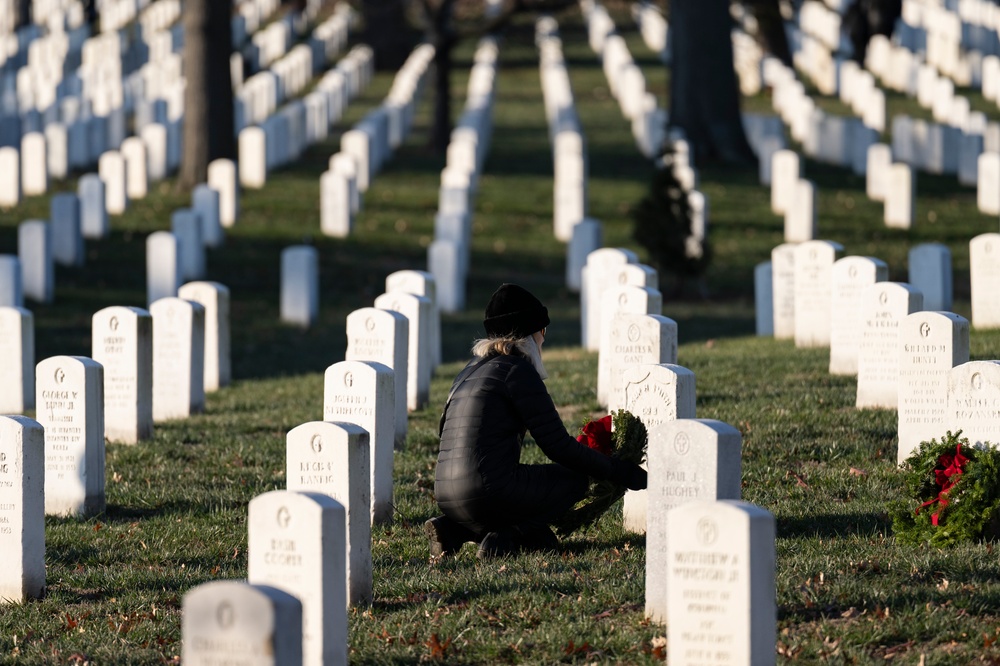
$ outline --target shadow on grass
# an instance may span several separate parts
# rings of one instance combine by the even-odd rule
[[[807,517],[777,518],[777,538],[815,538],[846,537],[860,534],[891,533],[892,522],[887,513],[883,512],[871,513],[835,513],[812,515]]]

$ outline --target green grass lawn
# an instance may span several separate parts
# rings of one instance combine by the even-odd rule
[[[107,513],[88,520],[47,518],[47,598],[0,609],[0,661],[7,663],[158,663],[180,655],[180,600],[190,588],[210,580],[246,577],[246,505],[257,494],[284,487],[284,435],[297,424],[322,418],[322,371],[345,354],[345,315],[372,303],[392,270],[425,267],[443,161],[426,150],[430,105],[424,100],[414,134],[368,190],[354,236],[343,241],[319,234],[319,178],[343,131],[386,95],[392,75],[381,72],[332,136],[291,168],[270,175],[266,189],[243,193],[241,218],[222,248],[209,252],[207,277],[231,287],[234,385],[209,395],[205,414],[157,426],[155,438],[136,446],[107,446]],[[1000,563],[990,543],[942,551],[896,544],[886,508],[903,487],[895,465],[895,412],[854,409],[855,380],[828,375],[826,350],[796,350],[790,342],[753,338],[752,270],[782,239],[782,221],[769,210],[769,191],[757,184],[756,169],[703,168],[701,184],[711,203],[711,237],[717,255],[709,277],[710,301],[665,300],[664,313],[680,324],[679,362],[696,373],[698,417],[726,420],[743,434],[743,498],[770,510],[777,519],[778,658],[808,663],[910,663],[945,664],[1000,663]],[[444,363],[433,380],[430,407],[411,416],[408,446],[395,457],[395,522],[373,530],[374,605],[350,613],[350,655],[354,663],[647,663],[661,660],[664,629],[643,619],[645,539],[622,531],[615,511],[594,527],[565,540],[563,552],[479,563],[470,544],[454,559],[431,564],[421,525],[437,513],[433,495],[437,420],[452,380],[480,332],[482,308],[500,281],[518,281],[543,298],[553,318],[546,349],[550,390],[569,428],[601,413],[595,398],[597,355],[579,349],[579,299],[564,287],[564,247],[552,237],[552,167],[531,24],[517,23],[502,46],[493,142],[477,198],[467,310],[444,320]],[[881,206],[865,199],[863,178],[810,161],[804,171],[818,184],[820,236],[843,243],[846,253],[879,257],[888,263],[892,280],[906,280],[906,251],[917,242],[940,241],[952,249],[957,313],[969,317],[968,240],[999,225],[976,211],[975,193],[950,178],[919,176],[916,225],[909,232],[884,228]],[[55,304],[33,305],[38,360],[56,354],[90,355],[90,316],[103,306],[145,304],[144,239],[150,231],[169,228],[169,213],[189,200],[165,182],[114,222],[110,238],[88,243],[86,268],[58,269]],[[575,13],[561,27],[565,53],[590,156],[590,214],[605,223],[605,245],[632,247],[630,212],[645,193],[652,169],[640,156]],[[305,331],[278,323],[278,266],[283,246],[311,242],[320,251],[321,311],[317,324]],[[48,198],[33,198],[14,211],[0,212],[0,253],[16,253],[16,224],[48,213]],[[618,20],[654,91],[666,91],[666,74],[627,21]],[[454,84],[456,114],[463,104],[474,43],[465,42],[458,53]],[[973,359],[1000,359],[1000,332],[972,332]],[[538,447],[527,445],[525,460],[542,460]],[[767,108],[769,98],[752,100],[754,108]]]

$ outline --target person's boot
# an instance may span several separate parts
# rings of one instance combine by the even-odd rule
[[[446,516],[440,516],[428,520],[424,524],[424,529],[428,539],[430,554],[431,558],[436,558],[457,553],[465,542],[475,540],[475,535]]]
[[[479,546],[477,553],[477,558],[481,560],[491,559],[516,554],[518,551],[518,547],[512,534],[511,530],[504,529],[498,531],[490,532],[484,537]]]
[[[558,551],[561,547],[558,539],[549,526],[543,524],[541,525],[524,525],[518,526],[519,537],[518,540],[522,549],[530,551]]]

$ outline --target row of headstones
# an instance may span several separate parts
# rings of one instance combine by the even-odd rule
[[[178,124],[150,122],[140,130],[139,136],[121,137],[109,142],[107,133],[67,132],[61,124],[51,124],[43,132],[29,132],[22,138],[20,151],[11,147],[0,147],[0,166],[5,176],[0,188],[0,207],[8,208],[19,204],[23,196],[45,195],[52,181],[67,178],[71,170],[84,168],[96,162],[98,170],[107,181],[125,179],[124,172],[131,174],[129,196],[134,199],[145,197],[149,183],[162,180],[179,167],[181,150],[181,137]],[[108,209],[115,215],[126,207],[123,189],[109,190]],[[121,148],[108,149],[111,144]]]
[[[343,238],[350,235],[362,204],[362,193],[366,191],[377,172],[401,145],[409,134],[424,85],[428,68],[434,54],[433,46],[424,44],[415,48],[394,78],[392,86],[383,104],[341,137],[341,150],[329,158],[328,169],[320,176],[320,212],[321,230],[324,235]]]
[[[454,313],[465,309],[466,283],[471,261],[473,201],[491,142],[493,127],[493,115],[498,69],[499,45],[495,38],[485,37],[479,41],[468,83],[466,103],[463,112],[451,134],[446,156],[446,165],[441,174],[437,212],[435,217],[434,238],[427,251],[428,271],[433,274],[438,288],[439,305],[443,312]]]
[[[401,270],[387,276],[385,285],[386,293],[379,297],[377,308],[403,313],[411,322],[411,328],[407,336],[409,353],[406,365],[413,368],[411,373],[400,370],[400,376],[407,378],[400,390],[406,387],[407,403],[413,410],[426,402],[431,372],[441,363],[441,331],[438,283],[432,274],[424,271]],[[318,316],[319,302],[319,253],[313,246],[293,246],[282,250],[280,273],[280,318],[287,323],[304,327],[310,326]],[[364,347],[385,351],[395,349],[394,343],[364,343],[365,337],[349,323],[348,346],[350,351],[352,335]],[[371,325],[383,332],[378,339],[394,340],[403,333],[395,331],[390,334],[388,324],[377,326],[380,320],[374,319]],[[406,419],[399,418],[402,434],[406,431]],[[385,362],[388,357],[380,357],[374,360]],[[386,363],[390,367],[397,367],[396,363]],[[349,358],[355,353],[349,351]]]
[[[916,99],[920,106],[931,111],[933,120],[967,131],[982,124],[982,112],[971,112],[969,99],[956,93],[956,83],[949,78],[940,74],[933,64],[924,61],[921,55],[901,44],[894,44],[883,36],[872,39],[865,60],[866,69],[883,81],[886,87]]]
[[[971,111],[969,99],[955,94],[955,82],[938,74],[934,64],[921,62],[921,57],[902,44],[894,45],[884,36],[873,37],[866,56],[865,66],[890,88],[916,98],[919,105],[932,111],[935,122],[928,122],[903,115],[894,117],[892,125],[893,151],[898,160],[935,174],[957,174],[960,183],[969,186],[977,186],[979,160],[983,152],[1000,152],[1000,123],[989,122],[984,113]],[[1000,86],[1000,58],[991,56],[983,61],[983,76],[984,92]],[[841,76],[841,89],[845,87],[844,72],[852,72],[857,66],[844,64]]]
[[[802,177],[803,166],[801,157],[793,150],[783,149],[770,152],[769,165],[765,153],[761,153],[760,180],[771,184],[771,207],[773,212],[784,216],[784,238],[786,242],[801,242],[817,239],[817,201],[818,191],[815,183]],[[866,163],[866,193],[870,199],[884,202],[884,222],[887,227],[907,229],[912,226],[915,216],[916,183],[914,170],[907,164],[891,162],[891,152],[888,146],[876,143],[868,147]]]
[[[352,480],[346,470],[361,478],[367,452],[364,430],[346,423],[306,423],[289,433],[288,456],[289,490],[269,492],[250,501],[248,525],[248,582],[216,581],[190,590],[183,601],[184,663],[210,663],[221,656],[269,656],[274,664],[296,663],[302,655],[313,662],[345,663],[348,643],[347,606],[371,603],[370,528],[368,512],[352,512],[350,507],[363,500],[364,487]],[[715,421],[680,419],[651,430],[650,475],[656,509],[650,512],[646,568],[646,616],[668,626],[668,658],[677,663],[694,663],[706,653],[723,663],[774,663],[776,632],[774,517],[763,509],[740,501],[740,433],[729,425]],[[293,490],[294,478],[325,479],[333,488],[318,489],[318,481]]]
[[[274,638],[275,644],[298,654],[298,662],[283,661],[279,650],[277,664],[302,663],[347,663],[347,612],[350,605],[370,604],[372,583],[370,541],[368,433],[357,425],[319,422],[302,425],[287,434],[289,490],[268,492],[250,501],[248,524],[248,577],[251,583],[267,583],[283,589],[301,604],[298,632]],[[0,575],[0,601],[18,603],[45,594],[45,515],[57,499],[61,472],[73,462],[60,453],[64,436],[52,433],[53,426],[21,416],[0,416],[0,500],[0,513],[6,528],[0,532],[0,543],[7,559]],[[186,605],[184,622],[185,660],[190,652],[194,664],[203,653],[245,656],[226,632],[238,617],[246,621],[245,606],[215,608],[210,622],[197,621],[192,630],[190,608]],[[54,391],[53,402],[82,404],[100,398],[91,391],[102,375],[100,365],[85,359],[74,369],[71,357],[55,357],[66,371],[67,390]],[[343,504],[327,494],[307,490],[318,486],[345,500]],[[100,429],[99,415],[85,425],[96,433]],[[83,389],[83,375],[85,371],[88,394],[77,397],[73,389]],[[103,467],[88,469],[87,474],[103,479]],[[93,501],[87,511],[101,512],[104,504]],[[357,502],[352,515],[348,501]]]
[[[124,178],[109,179],[114,185],[108,189],[103,178],[92,173],[80,178],[78,194],[61,193],[52,197],[50,204],[50,221],[32,220],[21,223],[18,228],[18,257],[0,255],[0,305],[23,306],[25,297],[44,303],[51,302],[55,296],[55,264],[82,266],[85,258],[84,239],[100,239],[109,233],[107,190],[112,188],[127,199]],[[172,232],[156,232],[147,239],[147,304],[165,296],[175,296],[182,281],[201,279],[205,271],[205,247],[219,247],[223,241],[223,225],[230,226],[234,223],[238,205],[238,187],[235,177],[235,167],[230,160],[214,160],[209,169],[210,185],[198,185],[192,194],[192,208],[175,210],[171,217]]]
[[[301,599],[306,626],[301,652],[316,655],[346,654],[347,636],[346,607],[370,605],[372,597],[371,525],[392,522],[393,449],[404,445],[407,402],[412,410],[426,403],[434,343],[428,345],[434,284],[429,274],[403,270],[387,277],[388,292],[376,299],[375,307],[355,311],[347,317],[348,346],[345,361],[329,366],[324,377],[323,421],[304,423],[287,433],[286,464],[288,490],[269,493],[250,502],[249,582],[276,586]],[[426,376],[422,394],[414,397],[411,378]],[[425,289],[431,298],[404,292],[402,288]],[[311,582],[321,573],[328,584],[318,589]],[[207,625],[211,636],[230,627]],[[310,569],[322,561],[322,572]],[[192,644],[185,633],[185,649]],[[219,600],[206,602],[216,608]],[[197,645],[211,645],[211,638]],[[340,664],[343,655],[332,660]]]
[[[168,94],[160,90],[170,78],[157,69],[150,77],[146,69],[157,64],[148,62],[137,75],[144,76],[140,86],[105,110],[95,109],[95,113],[79,120],[74,110],[64,123],[46,121],[44,135],[28,132],[23,139],[28,141],[24,151],[25,193],[43,193],[45,188],[44,170],[39,166],[47,164],[49,175],[62,179],[70,169],[86,167],[111,148],[121,145],[125,152],[126,110],[135,108],[136,130],[147,145],[149,174],[152,181],[162,178],[179,165],[183,106],[183,87],[179,56],[175,56],[176,66],[171,69],[179,83],[171,88],[175,94]],[[100,63],[118,62],[120,42],[116,32],[84,45],[85,61]],[[80,99],[71,97],[62,100],[58,110],[80,108]],[[110,80],[118,82],[118,98],[122,98],[120,69]],[[105,51],[104,42],[108,43],[109,51],[105,59],[94,56],[95,50]],[[329,36],[328,40],[343,41],[339,34]],[[156,99],[163,94],[171,100],[169,107],[163,99]],[[236,104],[237,116],[241,116],[242,104]],[[319,51],[324,44],[320,41],[313,47]],[[42,139],[48,143],[48,150],[39,144]],[[339,22],[346,26],[346,18],[338,18]],[[154,33],[147,37],[153,41],[158,35]],[[328,23],[344,12],[338,12]],[[101,82],[108,77],[97,77]]]
[[[667,111],[659,107],[656,96],[647,91],[644,75],[634,60],[623,37],[616,32],[615,24],[605,8],[595,0],[580,3],[588,30],[588,40],[592,50],[598,55],[611,93],[618,102],[623,115],[630,123],[633,136],[641,153],[649,159],[656,159],[665,136],[664,132],[667,124]]]
[[[762,62],[763,79],[773,90],[772,105],[782,119],[789,127],[792,138],[802,144],[805,151],[816,159],[854,168],[863,161],[868,146],[875,142],[884,125],[884,98],[881,104],[875,98],[882,92],[876,88],[869,91],[867,104],[864,108],[869,116],[860,120],[824,113],[807,93],[804,86],[796,77],[795,72],[775,58],[767,57]]]
[[[332,62],[347,45],[349,27],[352,19],[349,5],[341,4],[329,18],[314,29],[306,42],[294,47],[286,53],[283,47],[278,58],[265,69],[248,77],[237,90],[236,127],[237,132],[250,125],[263,123],[285,100],[297,96],[327,64]],[[354,58],[347,58],[334,70],[342,72],[348,78],[356,65]],[[328,99],[327,104],[332,107],[336,100]],[[316,92],[325,92],[325,88],[319,88]],[[280,26],[284,23],[275,23],[271,26]],[[310,95],[305,99],[313,99]]]
[[[912,50],[925,50],[928,63],[955,80],[959,85],[970,86],[975,78],[974,70],[981,61],[982,53],[976,51],[970,40],[963,40],[964,36],[972,37],[972,31],[964,32],[961,17],[943,4],[918,3],[906,1],[902,3],[902,13],[896,27],[897,40]]]
[[[633,18],[647,47],[656,54],[664,64],[669,64],[670,59],[668,38],[669,30],[668,23],[659,9],[649,2],[643,1],[632,4],[631,9]]]
[[[999,391],[1000,387],[982,381],[982,361],[969,363],[969,324],[965,319],[947,311],[951,306],[951,264],[948,249],[935,243],[916,247],[910,252],[910,277],[927,292],[911,284],[885,282],[889,271],[884,262],[868,257],[837,257],[841,246],[827,241],[816,241],[778,247],[772,252],[772,261],[759,265],[755,276],[758,310],[758,334],[795,339],[797,347],[830,346],[830,373],[858,376],[856,405],[860,408],[875,407],[899,409],[899,459],[904,460],[921,441],[960,429],[981,441],[996,439],[999,431],[986,425],[991,417],[973,409],[963,413],[961,405],[978,404],[968,390],[969,380],[974,390]],[[981,299],[976,328],[1000,327],[1000,310],[989,300],[1000,285],[1000,266],[992,255],[1000,246],[1000,234],[986,234],[973,240],[970,248],[974,293]]]
[[[146,310],[134,307],[114,306],[99,311],[92,318],[92,357],[103,369],[102,435],[113,441],[132,443],[152,437],[153,423],[188,416],[203,409],[205,393],[229,384],[231,375],[229,311],[229,290],[216,282],[190,282],[180,288],[179,297],[160,298]],[[3,306],[0,310],[0,375],[6,388],[0,399],[0,413],[20,413],[35,408],[41,414],[47,374],[35,366],[33,313],[23,308]]]
[[[331,123],[339,119],[349,101],[369,84],[374,73],[374,53],[369,46],[358,45],[338,64],[336,75],[323,77],[316,90],[304,100],[296,100],[272,114],[258,126],[246,127],[239,132],[238,142],[240,183],[244,188],[257,189],[265,187],[268,172],[298,159],[306,148],[326,137]]]
[[[204,377],[200,365],[193,374],[194,361],[203,361],[205,308],[195,302],[167,298],[155,305],[151,315],[119,307],[103,327],[108,329],[118,323],[143,331],[146,341],[153,326],[155,343],[150,360],[150,346],[126,349],[127,331],[103,332],[94,349],[110,361],[106,383],[105,366],[91,358],[76,356],[54,356],[39,362],[35,368],[36,421],[22,417],[4,417],[4,422],[30,423],[38,442],[13,439],[21,456],[29,449],[36,462],[27,469],[17,469],[16,461],[2,472],[20,472],[31,479],[39,495],[28,502],[15,505],[33,513],[66,516],[89,516],[105,510],[105,436],[129,442],[151,435],[150,414],[154,420],[185,417],[204,400]],[[22,528],[44,531],[44,520],[37,526]],[[105,416],[113,420],[106,433]],[[13,459],[16,451],[2,453]],[[144,316],[143,325],[133,323]]]
[[[551,17],[541,17],[536,23],[536,41],[540,54],[540,70],[544,105],[553,151],[554,176],[553,193],[553,226],[555,238],[565,243],[571,241],[575,226],[586,218],[588,205],[588,162],[585,139],[578,118],[568,72],[562,51],[557,22]]]

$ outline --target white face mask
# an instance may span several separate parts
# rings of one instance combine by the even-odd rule
[[[528,336],[518,341],[517,346],[530,360],[542,380],[548,379],[547,372],[542,361],[540,349],[533,336]]]

